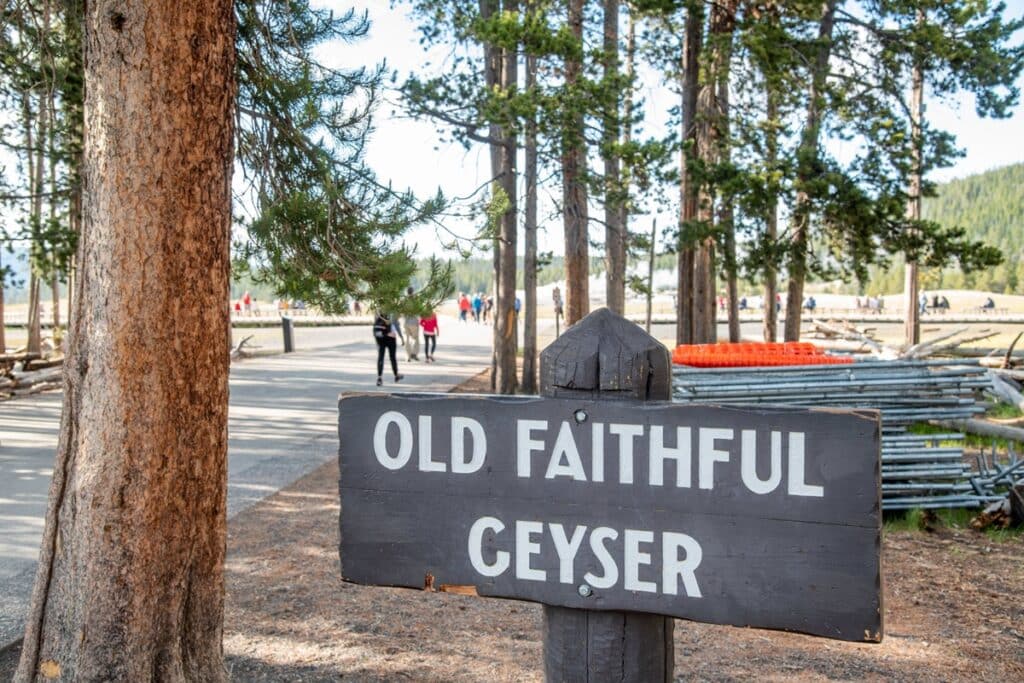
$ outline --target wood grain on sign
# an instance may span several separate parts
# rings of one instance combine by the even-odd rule
[[[479,595],[522,599],[572,608],[645,612],[715,623],[784,629],[849,640],[878,640],[882,634],[880,570],[879,423],[877,412],[718,407],[567,399],[456,396],[348,395],[340,399],[341,576],[356,583],[423,588],[428,573],[437,585],[473,587]]]

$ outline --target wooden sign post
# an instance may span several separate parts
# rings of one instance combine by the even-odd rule
[[[633,323],[603,308],[594,312],[547,347],[540,355],[540,395],[549,398],[643,401],[671,401],[671,358],[667,348]],[[672,681],[674,672],[673,619],[660,614],[614,611],[597,611],[544,605],[544,664],[546,681]]]
[[[570,328],[541,354],[541,397],[355,394],[343,396],[339,404],[341,573],[345,580],[364,584],[413,587],[544,603],[544,667],[549,681],[621,680],[642,681],[672,680],[672,617],[715,623],[790,630],[846,640],[877,641],[882,637],[880,558],[880,426],[878,412],[697,406],[669,404],[671,374],[667,350],[635,325],[602,308]]]

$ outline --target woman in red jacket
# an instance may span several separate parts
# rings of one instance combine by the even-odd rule
[[[433,362],[434,358],[433,353],[436,348],[436,339],[439,333],[438,320],[435,312],[431,311],[428,315],[420,318],[420,325],[423,330],[425,343],[424,344],[425,362]]]

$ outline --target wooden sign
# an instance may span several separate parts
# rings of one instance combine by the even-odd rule
[[[584,609],[644,612],[713,623],[791,630],[845,640],[878,641],[882,636],[880,550],[879,415],[874,411],[741,408],[523,397],[355,394],[340,400],[341,569],[344,580],[365,584],[441,589]]]

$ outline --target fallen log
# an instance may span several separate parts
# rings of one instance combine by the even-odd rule
[[[827,333],[831,334],[840,339],[857,342],[871,349],[872,353],[881,358],[894,358],[896,355],[894,351],[885,347],[876,340],[872,338],[863,332],[849,326],[844,327],[838,326],[830,322],[814,319],[811,324],[817,329]]]
[[[981,419],[973,418],[960,420],[933,420],[928,423],[933,425],[977,435],[1005,439],[1024,443],[1024,428],[1014,427],[995,423]]]
[[[995,372],[989,371],[988,374],[992,383],[992,393],[1005,403],[1014,406],[1020,411],[1024,412],[1024,396],[1008,381]]]
[[[907,359],[913,359],[921,357],[928,354],[929,350],[940,342],[949,339],[967,331],[967,327],[957,328],[949,332],[944,333],[934,338],[911,346],[907,348],[902,352],[901,357]]]
[[[33,386],[37,384],[42,384],[52,382],[61,382],[63,374],[63,367],[57,367],[45,370],[37,371],[14,371],[10,375],[14,382],[16,389],[21,389]]]
[[[37,371],[62,366],[64,361],[63,355],[55,358],[32,360],[25,361],[25,369],[29,371]]]
[[[15,396],[25,396],[37,394],[49,390],[58,389],[62,387],[62,382],[48,381],[49,382],[36,383],[14,389],[12,393]]]
[[[231,360],[242,359],[249,357],[251,354],[243,348],[253,337],[253,335],[249,335],[244,338],[236,345],[232,349],[229,356]]]

